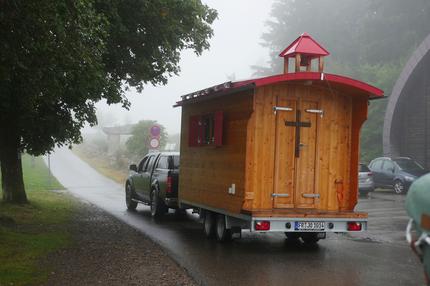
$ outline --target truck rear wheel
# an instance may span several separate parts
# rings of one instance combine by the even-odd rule
[[[220,214],[218,214],[216,218],[216,237],[217,241],[222,242],[230,241],[232,237],[231,230],[226,228],[226,220],[224,215]]]
[[[216,216],[213,212],[209,211],[205,211],[204,216],[204,232],[207,238],[213,238],[215,235],[215,216]]]
[[[164,203],[159,197],[159,195],[158,190],[153,190],[151,196],[151,202],[150,204],[151,214],[153,217],[157,217],[167,212],[167,207]]]

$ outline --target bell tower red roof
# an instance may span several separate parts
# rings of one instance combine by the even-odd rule
[[[304,33],[301,35],[283,51],[278,55],[281,57],[293,57],[297,54],[302,54],[308,56],[312,58],[324,56],[331,54],[325,49],[308,34]]]

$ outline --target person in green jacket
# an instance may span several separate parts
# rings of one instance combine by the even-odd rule
[[[406,235],[407,239],[415,253],[418,255],[424,266],[424,269],[427,285],[430,285],[430,173],[419,178],[411,185],[406,198],[406,210],[411,218],[408,225]]]

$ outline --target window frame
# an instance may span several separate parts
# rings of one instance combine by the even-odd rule
[[[149,163],[153,164],[151,165],[153,166],[155,162],[156,158],[156,156],[154,155],[150,155],[152,156],[149,156],[146,165],[145,163],[145,167],[143,171],[144,172],[148,172]]]
[[[395,170],[395,166],[396,167],[394,162],[390,160],[384,160],[382,167],[381,165],[381,170],[382,172],[391,173]],[[389,166],[389,164],[392,169],[390,170],[386,169],[386,166]]]
[[[216,111],[218,112],[213,112],[196,115],[189,117],[189,142],[188,146],[192,147],[213,146],[218,147],[223,145],[223,133],[224,115],[222,111]]]
[[[142,173],[144,169],[144,165],[146,165],[148,161],[149,156],[145,156],[140,162],[138,166],[138,173]]]

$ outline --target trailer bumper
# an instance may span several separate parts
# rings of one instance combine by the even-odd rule
[[[367,219],[359,218],[353,218],[349,219],[343,218],[280,218],[266,217],[268,218],[260,217],[252,217],[250,229],[253,232],[332,232],[336,233],[351,232],[362,232],[367,230]]]

